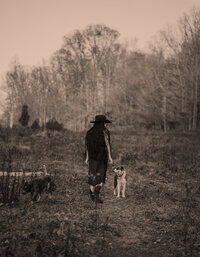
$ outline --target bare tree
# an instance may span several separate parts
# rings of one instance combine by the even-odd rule
[[[116,46],[115,42],[119,36],[118,32],[103,25],[93,25],[82,31],[77,30],[73,35],[64,37],[64,42],[62,48],[54,54],[53,60],[57,69],[61,76],[61,78],[66,89],[66,98],[69,102],[71,97],[72,104],[76,101],[78,101],[76,106],[73,107],[77,110],[76,117],[80,118],[75,120],[80,122],[79,126],[83,129],[87,120],[88,119],[100,110],[106,112],[107,96],[109,93],[111,73],[113,67],[110,62],[114,62],[113,55],[116,50]],[[80,109],[78,106],[80,102],[81,104]]]

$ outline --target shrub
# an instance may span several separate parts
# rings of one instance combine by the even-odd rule
[[[40,129],[39,120],[37,119],[32,123],[31,128],[31,129],[35,130]]]
[[[59,124],[55,119],[54,119],[50,120],[50,121],[46,123],[46,128],[50,130],[54,130],[59,131],[63,130],[63,126],[60,122]]]

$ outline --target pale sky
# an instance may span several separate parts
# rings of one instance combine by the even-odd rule
[[[52,53],[60,48],[62,44],[63,36],[72,32],[76,29],[84,29],[89,25],[98,23],[106,25],[117,30],[121,35],[121,39],[126,38],[138,38],[138,48],[144,49],[148,41],[161,29],[170,24],[176,24],[177,20],[182,16],[184,12],[188,13],[193,6],[200,6],[200,0],[0,0],[0,76],[2,77],[9,68],[12,61],[17,58],[22,65],[37,65],[41,64],[43,59],[49,59]]]

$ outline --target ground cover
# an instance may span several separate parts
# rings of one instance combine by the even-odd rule
[[[24,195],[19,191],[18,199],[9,203],[1,203],[0,210],[0,256],[60,256],[109,256],[134,256],[140,257],[155,256],[171,257],[178,256],[199,256],[200,248],[200,202],[199,198],[200,190],[199,181],[200,177],[199,168],[200,140],[198,133],[182,134],[173,132],[168,134],[159,132],[117,131],[112,128],[112,149],[114,161],[114,165],[122,165],[126,168],[128,175],[127,194],[126,199],[116,199],[113,194],[113,166],[109,166],[107,174],[107,180],[101,194],[105,203],[96,205],[89,199],[87,180],[87,167],[84,163],[84,133],[75,133],[67,131],[51,134],[41,132],[24,136],[10,135],[1,140],[1,166],[4,162],[4,168],[35,170],[45,164],[55,180],[57,187],[51,199],[45,193],[39,203],[31,204],[29,195]],[[10,151],[11,160],[3,158]]]

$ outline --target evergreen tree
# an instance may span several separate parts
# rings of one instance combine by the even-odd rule
[[[21,124],[21,125],[25,127],[28,126],[29,118],[28,110],[28,106],[26,104],[24,105],[23,105],[22,109],[22,113],[20,118],[19,121]]]

